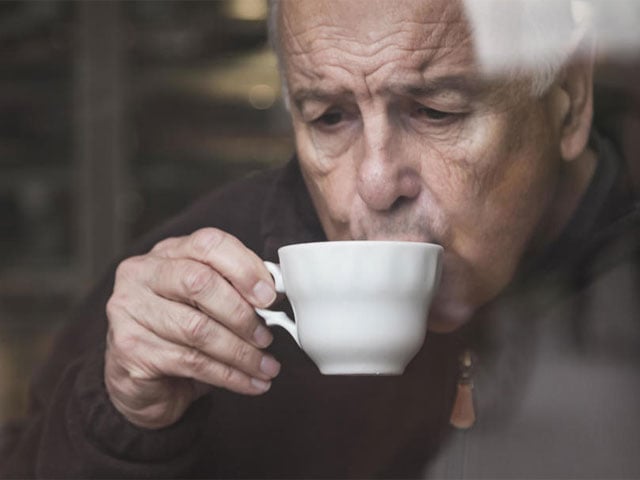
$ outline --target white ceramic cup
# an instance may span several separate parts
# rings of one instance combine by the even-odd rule
[[[428,309],[440,276],[440,260],[443,250],[441,246],[427,243],[391,241],[339,241],[296,244],[283,247],[278,250],[280,265],[264,262],[274,278],[277,292],[286,294],[293,308],[295,323],[285,313],[262,309],[256,309],[269,326],[277,325],[286,329],[324,374],[400,374],[422,346],[426,334]]]

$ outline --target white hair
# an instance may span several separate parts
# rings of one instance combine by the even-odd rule
[[[486,75],[510,78],[519,77],[527,78],[530,86],[530,94],[536,97],[542,96],[554,82],[575,48],[577,39],[585,35],[590,20],[586,0],[462,0],[469,19],[474,37],[474,45],[482,70]],[[267,22],[269,41],[278,59],[284,99],[287,106],[288,97],[279,25],[280,6],[281,0],[268,0],[269,10]]]
[[[542,96],[554,82],[565,65],[583,44],[584,39],[590,27],[590,11],[586,2],[581,0],[463,0],[467,17],[471,25],[475,50],[481,69],[485,75],[507,78],[526,78],[529,82],[531,95],[538,97]]]

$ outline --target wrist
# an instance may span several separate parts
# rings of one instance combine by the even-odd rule
[[[84,437],[98,449],[113,457],[132,462],[145,462],[164,461],[186,454],[199,439],[204,428],[210,407],[209,399],[204,397],[193,403],[179,420],[164,428],[150,429],[134,424],[115,407],[110,398],[104,382],[104,348],[101,353],[85,361],[76,381],[73,400],[70,404],[71,414],[79,415]]]

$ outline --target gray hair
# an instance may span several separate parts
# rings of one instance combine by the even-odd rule
[[[463,0],[466,13],[470,21],[480,62],[486,74],[513,77],[526,77],[530,86],[530,94],[536,97],[543,96],[559,75],[570,54],[571,43],[581,25],[588,22],[576,20],[576,4],[578,4],[579,16],[584,12],[585,1],[579,0]],[[268,0],[268,12],[267,25],[269,42],[277,57],[282,85],[283,98],[288,109],[288,100],[284,61],[280,36],[279,20],[281,0]],[[505,23],[505,10],[508,14],[509,21]]]

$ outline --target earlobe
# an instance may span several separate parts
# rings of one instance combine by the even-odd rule
[[[562,157],[567,161],[571,161],[577,158],[585,151],[590,133],[593,110],[593,55],[582,51],[580,57],[573,60],[566,68],[560,85],[566,105],[563,105],[563,115],[561,127],[560,149]]]

